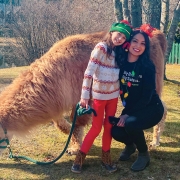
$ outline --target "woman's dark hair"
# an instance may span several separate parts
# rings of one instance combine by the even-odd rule
[[[123,46],[118,46],[116,47],[115,48],[115,58],[116,64],[117,64],[119,68],[123,66],[124,63],[127,59],[127,54],[129,54],[125,51],[126,50],[121,47]]]
[[[148,35],[144,32],[138,29],[134,29],[136,30],[133,30],[130,37],[129,42],[131,42],[134,36],[138,34],[142,34],[145,40],[145,50],[142,54],[142,55],[139,56],[139,60],[143,65],[148,66],[149,63],[152,63],[150,59],[150,41]],[[115,59],[119,67],[123,66],[124,62],[128,61],[127,60],[128,54],[128,52],[126,52],[121,48],[123,47],[117,47],[116,57]]]
[[[139,59],[143,65],[147,66],[150,60],[150,41],[148,35],[144,32],[138,29],[137,30],[133,30],[132,35],[130,39],[130,41],[132,40],[135,35],[139,34],[143,35],[143,36],[145,40],[145,50],[142,54],[142,55],[139,56]]]

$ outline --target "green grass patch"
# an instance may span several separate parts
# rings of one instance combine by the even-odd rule
[[[163,90],[162,99],[167,104],[168,112],[165,127],[165,131],[161,137],[160,146],[156,149],[150,151],[151,161],[150,166],[141,172],[135,173],[130,171],[130,167],[135,160],[137,154],[136,152],[128,162],[119,162],[118,159],[120,153],[124,147],[122,143],[119,143],[113,140],[111,152],[112,154],[112,160],[118,165],[118,171],[113,174],[108,174],[105,170],[101,168],[101,134],[97,137],[89,153],[88,154],[83,167],[83,172],[80,174],[73,174],[70,170],[75,157],[65,155],[53,165],[42,166],[34,164],[25,160],[17,161],[8,158],[8,150],[5,150],[0,159],[0,179],[5,180],[60,180],[135,180],[180,180],[180,105],[180,65],[167,65],[166,70],[167,78],[172,81],[165,81]],[[14,137],[11,143],[13,154],[27,156],[40,161],[48,161],[57,157],[63,149],[66,143],[68,136],[60,132],[51,123],[37,127],[32,133],[23,139],[19,139],[18,137]],[[9,79],[11,80],[18,76],[18,74],[29,67],[22,67],[18,68],[0,69],[0,82],[1,80],[0,88],[4,88],[3,80]],[[152,129],[145,131],[146,139],[149,144],[152,139]],[[86,132],[87,132],[90,127],[86,127]],[[119,107],[121,107],[121,103],[119,101]],[[118,115],[121,112],[117,112]]]
[[[3,84],[7,84],[11,83],[13,79],[17,77],[21,72],[26,70],[27,68],[28,70],[28,66],[23,66],[21,67],[14,67],[10,68],[0,69],[0,83]]]

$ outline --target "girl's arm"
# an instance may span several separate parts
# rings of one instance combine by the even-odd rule
[[[88,65],[84,74],[84,77],[82,87],[81,99],[80,102],[82,102],[82,106],[86,107],[85,106],[85,103],[87,103],[90,97],[90,93],[91,87],[93,76],[96,71],[98,67],[101,62],[102,58],[106,55],[107,50],[104,44],[102,43],[98,43],[93,50],[91,54],[90,59]]]

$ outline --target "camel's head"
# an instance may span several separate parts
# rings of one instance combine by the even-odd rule
[[[8,148],[9,143],[12,138],[12,133],[8,133],[6,129],[5,130],[1,124],[0,125],[0,155],[1,155],[3,151],[7,148]]]

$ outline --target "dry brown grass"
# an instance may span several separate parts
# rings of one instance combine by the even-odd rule
[[[16,39],[14,38],[8,38],[0,37],[0,47],[7,46],[7,44],[15,44],[16,43]]]
[[[166,121],[165,130],[161,138],[161,144],[156,150],[150,151],[151,160],[151,164],[146,170],[137,173],[131,172],[129,168],[135,159],[137,154],[134,154],[130,160],[126,162],[118,162],[118,158],[119,154],[123,148],[123,144],[113,141],[111,150],[112,154],[112,159],[118,164],[118,171],[113,174],[109,174],[100,166],[101,146],[101,135],[98,136],[93,145],[84,164],[82,174],[78,174],[78,175],[71,173],[70,169],[74,159],[74,156],[69,156],[65,155],[53,165],[44,166],[40,166],[24,160],[18,162],[8,158],[8,151],[6,150],[0,158],[0,179],[10,180],[8,179],[19,180],[31,179],[38,180],[85,180],[111,180],[109,179],[118,180],[180,180],[180,110],[180,86],[175,83],[180,83],[180,65],[167,65],[167,78],[175,81],[165,81],[162,97],[168,108],[168,113]],[[16,137],[11,142],[12,149],[14,154],[23,155],[42,161],[50,160],[58,156],[63,149],[67,139],[67,135],[65,135],[54,128],[53,124],[48,124],[39,127],[26,139],[22,140]],[[0,70],[0,79],[7,78],[15,78],[23,68],[11,69]],[[148,144],[152,138],[152,129],[150,129],[145,132]],[[86,130],[90,129],[88,126]]]

